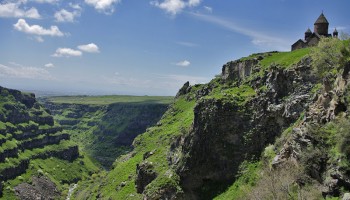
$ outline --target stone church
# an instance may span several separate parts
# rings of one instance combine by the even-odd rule
[[[314,32],[311,31],[309,27],[305,33],[305,35],[304,39],[300,39],[294,43],[291,47],[292,52],[293,51],[297,49],[306,48],[308,47],[317,45],[320,40],[321,37],[332,37],[332,35],[328,33],[329,22],[328,21],[324,15],[323,12],[318,18],[314,24]],[[333,37],[338,37],[338,31],[335,29],[333,33]]]

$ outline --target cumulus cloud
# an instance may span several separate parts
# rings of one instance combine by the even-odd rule
[[[0,64],[0,76],[7,77],[21,78],[30,79],[50,80],[52,80],[54,79],[50,73],[46,69],[35,67],[30,67],[24,66],[17,64],[14,65],[16,66],[7,66]]]
[[[96,44],[92,43],[84,45],[79,45],[77,48],[82,51],[90,53],[99,53],[99,48]]]
[[[37,9],[33,7],[25,10],[21,8],[20,7],[23,2],[21,1],[16,2],[0,3],[0,17],[9,17],[20,18],[18,17],[29,18],[38,19],[41,17]]]
[[[181,61],[175,64],[178,66],[185,67],[186,67],[190,65],[191,64],[190,61],[186,60],[182,60],[184,61]]]
[[[82,56],[82,52],[81,51],[68,48],[58,48],[54,54],[51,56],[56,57],[73,57]]]
[[[29,34],[44,36],[50,36],[54,37],[55,36],[60,37],[64,36],[64,33],[61,32],[57,26],[51,26],[50,29],[46,29],[38,25],[30,25],[23,19],[19,19],[17,23],[13,25],[16,30]]]
[[[62,10],[56,12],[54,15],[55,18],[57,22],[73,22],[75,21],[75,17],[79,17],[80,15],[80,11],[76,10],[71,12],[64,9],[60,9]]]
[[[48,63],[44,65],[46,68],[53,68],[54,66],[54,64],[50,63]]]
[[[89,5],[94,7],[97,11],[107,13],[107,14],[112,13],[114,12],[114,8],[115,4],[117,4],[121,2],[121,0],[85,0],[85,3]]]
[[[165,0],[162,2],[161,3],[157,0],[153,1],[150,1],[151,5],[155,6],[163,10],[172,15],[175,15],[179,13],[184,9],[188,7],[194,7],[198,6],[201,2],[203,0],[186,0],[188,1],[182,0]]]

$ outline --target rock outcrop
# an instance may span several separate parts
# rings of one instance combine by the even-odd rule
[[[145,161],[139,165],[138,163],[136,167],[136,172],[137,176],[135,182],[136,188],[138,193],[142,193],[147,185],[153,181],[157,176],[156,172],[154,171],[153,170],[153,164],[149,162]]]
[[[56,199],[60,196],[60,192],[57,190],[56,185],[47,178],[47,177],[42,176],[40,177],[32,177],[32,184],[24,183],[19,184],[19,185],[14,188],[16,195],[21,199],[26,200],[39,199],[52,200]]]

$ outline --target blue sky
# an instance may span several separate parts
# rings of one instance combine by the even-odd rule
[[[207,82],[221,72],[222,64],[254,53],[274,50],[289,51],[291,44],[303,36],[307,27],[313,29],[313,24],[323,10],[330,24],[330,33],[336,27],[341,32],[350,33],[350,1],[346,0],[239,0],[235,1],[223,0],[45,0],[0,0],[0,85],[23,90],[39,90],[73,94],[122,94],[145,95],[174,95],[187,79],[193,84]]]

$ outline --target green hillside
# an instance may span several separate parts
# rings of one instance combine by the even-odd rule
[[[33,179],[43,180],[47,178],[57,187],[57,193],[55,198],[64,197],[68,190],[69,184],[86,178],[98,170],[90,160],[82,154],[79,154],[78,146],[70,140],[69,134],[62,129],[54,120],[47,110],[37,102],[33,94],[23,93],[19,91],[0,87],[0,174],[2,199],[16,199],[15,192],[24,195],[28,189],[35,186],[23,184],[24,183],[31,183]],[[40,189],[34,191],[29,194],[34,195],[36,193],[44,198],[47,198]],[[25,185],[25,189],[19,189]]]

